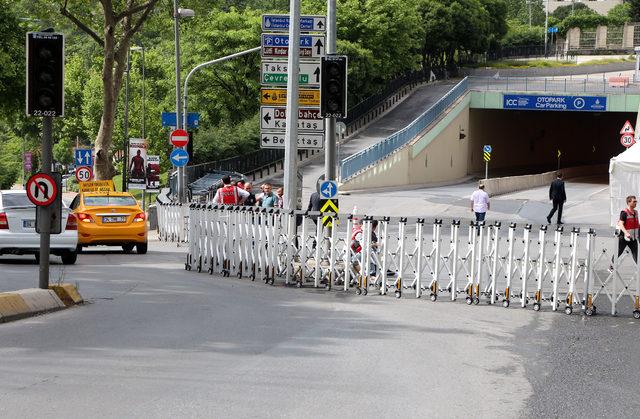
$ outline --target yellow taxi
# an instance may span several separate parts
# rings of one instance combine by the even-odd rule
[[[125,253],[131,252],[135,246],[138,254],[143,254],[147,252],[147,241],[148,231],[145,213],[131,194],[126,192],[99,191],[95,192],[81,192],[74,199],[70,206],[76,215],[78,226],[78,252],[81,252],[83,247],[96,245],[121,246]]]

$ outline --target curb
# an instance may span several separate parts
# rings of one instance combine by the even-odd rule
[[[73,285],[69,284],[62,284],[49,287],[52,289],[45,289],[33,288],[4,293],[0,293],[0,323],[12,321],[49,312],[57,311],[82,302],[82,298]]]

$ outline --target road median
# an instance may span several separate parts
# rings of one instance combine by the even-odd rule
[[[12,321],[49,312],[60,310],[82,302],[83,301],[75,286],[68,284],[51,285],[50,289],[45,289],[33,288],[14,291],[10,292],[0,293],[0,323]]]

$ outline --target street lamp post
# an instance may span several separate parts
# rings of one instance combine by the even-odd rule
[[[192,17],[196,15],[192,9],[182,9],[178,7],[178,0],[173,0],[174,8],[174,32],[175,54],[176,91],[176,129],[182,128],[180,114],[181,108],[180,83],[181,79],[180,74],[180,46],[179,23],[179,17]],[[186,197],[185,172],[184,167],[178,167],[178,177],[177,181],[178,189],[178,199],[180,203],[186,202]]]
[[[122,162],[122,190],[123,192],[127,191],[127,172],[128,152],[129,136],[128,132],[129,100],[129,93],[130,71],[130,52],[128,49],[127,53],[126,68],[125,91],[124,125],[123,159]]]
[[[130,48],[131,51],[141,51],[142,61],[141,69],[142,73],[142,101],[141,132],[141,137],[146,138],[145,134],[146,128],[146,122],[145,93],[146,89],[145,80],[145,49],[143,45],[137,45]]]

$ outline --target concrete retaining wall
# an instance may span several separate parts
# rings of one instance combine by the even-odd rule
[[[485,190],[490,196],[494,196],[548,185],[556,178],[556,171],[550,171],[538,174],[495,178],[484,180]],[[608,165],[593,165],[591,166],[583,166],[561,169],[565,179],[591,175],[607,173]]]

